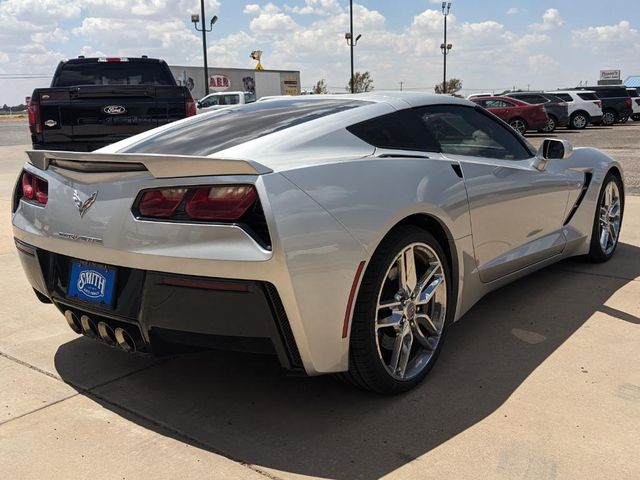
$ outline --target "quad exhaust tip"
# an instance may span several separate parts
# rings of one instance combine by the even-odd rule
[[[119,346],[122,350],[132,353],[137,351],[136,343],[131,335],[124,329],[120,327],[113,329],[110,325],[103,321],[97,323],[87,315],[83,315],[79,318],[75,313],[70,310],[65,310],[64,315],[66,320],[71,329],[76,333],[85,335],[93,338],[100,339],[111,346]]]
[[[91,318],[86,315],[82,315],[80,319],[80,323],[82,328],[83,333],[88,336],[95,338],[99,338],[100,336],[98,329],[95,323]]]
[[[113,329],[105,322],[102,321],[98,323],[98,332],[101,339],[106,343],[112,346],[116,344],[116,338]]]
[[[128,332],[122,328],[119,327],[115,329],[115,338],[118,344],[124,351],[132,353],[136,351],[136,346],[134,340]]]
[[[65,318],[70,327],[74,332],[78,334],[82,334],[83,332],[80,322],[77,316],[72,311],[68,310],[67,309],[64,313]]]

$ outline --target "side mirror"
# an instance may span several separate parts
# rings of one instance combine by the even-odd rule
[[[534,167],[540,171],[545,171],[548,160],[563,159],[570,157],[573,151],[573,147],[569,141],[556,139],[545,139],[538,151],[535,158]]]
[[[197,108],[202,108],[202,103],[199,101],[197,102],[196,103]]]

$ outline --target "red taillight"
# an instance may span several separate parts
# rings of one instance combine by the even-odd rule
[[[594,100],[595,105],[599,108],[602,108],[602,102],[600,100],[596,100],[595,102]]]
[[[25,171],[22,175],[21,182],[22,194],[22,198],[28,201],[34,202],[41,205],[46,205],[48,201],[48,182],[40,178]]]
[[[141,198],[138,207],[140,214],[145,217],[158,218],[168,218],[172,216],[177,208],[179,206],[188,190],[185,188],[170,188],[159,190],[153,190],[145,192]]]
[[[629,98],[625,98],[625,103],[627,107],[632,108],[632,100],[629,96]]]
[[[226,186],[202,187],[197,189],[195,193],[187,203],[185,210],[190,218],[198,220],[223,221],[234,221],[239,219],[253,204],[257,198],[257,194],[253,186],[247,185],[232,185]]]
[[[39,101],[33,98],[32,98],[28,105],[28,116],[29,126],[31,133],[37,134],[42,133],[42,127],[40,121],[40,108]]]
[[[196,104],[193,98],[189,95],[186,100],[186,115],[187,117],[196,115],[197,111],[196,106]]]
[[[257,193],[253,185],[222,185],[218,186],[207,186],[187,188],[170,188],[144,191],[136,207],[140,217],[170,219],[208,221],[235,221],[241,218],[255,203],[257,199]]]

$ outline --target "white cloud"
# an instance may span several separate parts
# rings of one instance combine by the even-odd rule
[[[512,7],[508,10],[507,11],[507,15],[517,15],[519,12],[520,14],[520,9],[517,7]]]
[[[287,11],[298,14],[305,15],[310,15],[308,14],[323,16],[327,16],[339,14],[343,11],[337,0],[305,0],[305,5],[301,7],[297,6],[291,7],[285,7]]]
[[[548,31],[556,29],[562,26],[564,22],[558,10],[553,8],[545,11],[542,23],[536,23],[529,25],[529,29],[536,31]]]

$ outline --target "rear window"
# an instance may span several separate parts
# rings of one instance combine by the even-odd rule
[[[573,102],[573,99],[571,95],[569,94],[563,93],[559,93],[557,94],[553,94],[561,100],[565,102]]]
[[[630,97],[639,97],[637,90],[631,89],[629,90],[627,90],[629,94]]]
[[[350,100],[328,99],[314,99],[278,100],[274,99],[220,110],[212,113],[198,115],[186,122],[173,126],[123,150],[126,153],[153,153],[200,156],[206,156],[241,144],[306,122],[365,105],[371,102]]]
[[[589,93],[579,93],[578,96],[583,100],[598,100],[599,97],[594,93]]]
[[[89,85],[175,85],[175,82],[169,70],[162,63],[128,61],[130,62],[93,62],[67,63],[63,65],[52,83],[51,87],[65,87]]]

